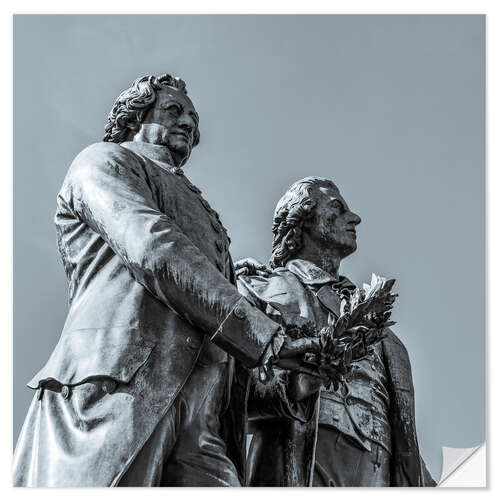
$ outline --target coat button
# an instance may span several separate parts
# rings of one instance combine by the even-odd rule
[[[61,394],[63,398],[63,399],[67,400],[69,398],[70,394],[70,389],[67,385],[63,385],[61,389]]]
[[[348,405],[352,405],[353,401],[352,398],[348,397],[346,400],[346,404]]]
[[[211,224],[216,233],[220,233],[221,229],[218,223],[213,219],[211,219]]]
[[[187,185],[190,190],[197,194],[201,194],[201,190],[194,185],[190,183],[187,184]]]
[[[115,380],[111,379],[103,382],[103,386],[102,387],[104,392],[111,394],[116,390],[117,384]]]
[[[238,305],[234,308],[233,313],[238,319],[245,319],[246,317],[246,312],[244,308],[242,306]]]
[[[212,209],[207,201],[203,199],[201,199],[201,202],[204,208],[210,213],[214,212],[212,210]]]
[[[191,337],[187,337],[186,340],[187,345],[191,348],[194,349],[195,349],[199,346],[198,345],[196,341],[196,340]]]

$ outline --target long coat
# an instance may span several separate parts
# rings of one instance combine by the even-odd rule
[[[290,399],[285,387],[279,369],[275,369],[275,378],[269,383],[270,387],[260,386],[257,378],[249,375],[246,369],[237,369],[233,389],[233,416],[238,423],[236,429],[243,429],[238,438],[243,439],[242,432],[255,434],[247,462],[246,481],[248,485],[260,484],[258,460],[265,456],[266,464],[275,463],[275,468],[271,474],[265,470],[266,477],[272,477],[272,484],[286,486],[311,486],[314,466],[314,452],[318,429],[318,415],[320,400],[318,396],[310,398],[306,407]],[[240,291],[276,321],[288,328],[306,328],[313,325],[317,331],[326,325],[329,312],[338,315],[339,299],[331,287],[332,277],[309,262],[297,259],[289,262],[285,268],[276,269],[269,277],[251,276],[242,276],[238,283]],[[431,486],[435,485],[420,455],[415,422],[414,395],[410,363],[407,351],[400,339],[391,330],[386,329],[382,343],[383,356],[388,377],[391,406],[389,415],[392,437],[391,486]],[[273,420],[276,416],[287,417],[273,428]],[[307,285],[317,285],[319,289],[315,294]],[[246,408],[241,417],[237,415],[238,408]],[[255,418],[255,424],[249,424],[249,417]],[[275,439],[278,432],[282,434],[282,438]],[[270,438],[266,426],[272,429]]]
[[[83,150],[71,165],[57,199],[56,223],[58,246],[69,283],[69,312],[59,341],[47,363],[27,385],[37,390],[19,438],[14,461],[14,485],[55,486],[103,486],[116,484],[169,408],[188,378],[202,349],[215,362],[227,359],[227,352],[249,367],[255,366],[279,326],[240,295],[234,285],[234,273],[228,249],[229,241],[217,215],[183,174],[162,161],[165,148],[138,142],[120,143],[97,143]],[[85,415],[58,415],[50,401],[54,390],[69,398],[72,387],[98,379],[111,381],[109,393],[96,402],[81,402],[80,409]]]

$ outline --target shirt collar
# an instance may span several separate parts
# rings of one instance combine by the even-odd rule
[[[172,167],[176,168],[171,154],[168,148],[164,146],[148,143],[140,141],[127,141],[120,144],[121,146],[141,155],[145,156],[150,159],[157,162],[165,163]]]
[[[341,276],[337,279],[330,274],[309,261],[298,259],[293,259],[288,261],[285,267],[299,278],[301,282],[307,285],[323,285],[331,283],[335,284],[335,288],[339,287],[343,289],[344,288],[355,289],[356,287],[348,278]]]

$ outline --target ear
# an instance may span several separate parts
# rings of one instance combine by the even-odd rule
[[[303,221],[303,222],[302,226],[303,230],[308,231],[317,223],[316,218],[316,211],[313,205],[310,210],[309,214],[307,216]]]
[[[316,209],[315,211],[316,202],[312,198],[308,198],[302,201],[301,205],[303,212],[302,218],[303,218],[302,226],[303,230],[309,230],[315,222],[315,215]]]
[[[314,224],[314,216],[312,216],[304,221],[303,224],[303,230],[308,231]]]
[[[134,133],[139,131],[140,128],[142,123],[142,119],[141,121],[127,121],[124,126]]]

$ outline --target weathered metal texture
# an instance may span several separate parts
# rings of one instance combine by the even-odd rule
[[[406,350],[400,340],[390,330],[386,330],[384,338],[368,357],[354,363],[355,368],[338,391],[321,391],[320,404],[316,409],[305,399],[308,409],[290,398],[286,385],[302,375],[287,374],[276,368],[274,385],[263,386],[253,377],[254,389],[250,390],[248,416],[257,420],[256,435],[265,425],[265,419],[279,417],[293,420],[296,438],[286,437],[291,447],[276,446],[275,440],[259,439],[259,444],[250,448],[256,456],[267,457],[283,452],[288,454],[287,461],[274,457],[278,468],[273,473],[277,485],[296,486],[311,484],[314,472],[313,457],[299,451],[304,450],[312,454],[314,446],[297,445],[302,441],[304,433],[311,435],[311,425],[315,430],[312,439],[316,439],[318,424],[336,429],[370,453],[374,445],[381,445],[392,454],[390,481],[387,485],[404,486],[434,485],[420,457],[415,426],[413,389],[410,364]],[[283,268],[278,268],[266,278],[259,276],[239,276],[239,290],[288,330],[296,328],[319,330],[328,324],[328,316],[331,312],[338,317],[339,312],[335,289],[353,285],[345,278],[336,279],[309,262],[294,258]],[[249,457],[251,473],[248,480],[250,484],[261,485],[272,476],[257,464],[255,456]],[[287,483],[287,468],[294,464],[308,469],[296,477],[307,478],[305,483]],[[364,478],[359,478],[361,484],[368,481]],[[286,469],[279,471],[279,463]],[[259,478],[259,469],[265,476]]]
[[[226,351],[249,366],[256,365],[278,326],[239,294],[231,281],[233,274],[226,233],[216,214],[180,171],[165,163],[165,147],[134,141],[121,144],[95,143],[78,155],[69,170],[57,200],[56,224],[59,248],[69,282],[70,308],[60,340],[48,362],[28,385],[41,390],[34,399],[18,442],[14,466],[14,483],[18,485],[61,486],[101,486],[115,484],[124,473],[170,407],[192,371],[198,358],[213,364],[227,361]],[[107,391],[85,391],[84,386],[104,380],[114,381],[119,388]],[[96,412],[90,424],[78,408]],[[39,431],[46,426],[52,433]]]

